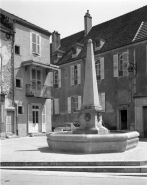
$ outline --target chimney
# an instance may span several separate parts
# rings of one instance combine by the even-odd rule
[[[92,27],[92,18],[89,13],[89,10],[87,10],[87,12],[84,17],[84,23],[85,31],[85,35],[87,35],[91,29]]]
[[[60,34],[56,31],[55,30],[52,34],[52,53],[54,53],[60,46]]]

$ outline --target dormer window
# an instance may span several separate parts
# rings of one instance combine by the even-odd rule
[[[95,45],[96,48],[100,47],[100,40],[96,40]]]
[[[72,51],[72,58],[74,58],[78,56],[82,49],[83,45],[78,43],[74,45],[73,44]]]
[[[55,63],[57,63],[62,57],[65,52],[60,50],[58,50],[53,54],[54,62]]]
[[[94,43],[96,44],[94,44],[95,50],[100,50],[103,46],[105,42],[104,39],[96,39]]]
[[[74,48],[72,48],[72,54],[76,54],[77,50],[76,52],[76,47]]]

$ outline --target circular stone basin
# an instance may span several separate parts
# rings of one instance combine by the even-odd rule
[[[123,132],[115,131],[115,133],[111,133],[102,135],[96,134],[72,134],[72,132],[51,132],[47,134],[47,141],[50,149],[57,151],[69,152],[78,153],[100,153],[119,152],[123,152],[127,150],[131,149],[137,146],[139,140],[138,135],[139,137],[139,133],[135,131],[129,132]]]

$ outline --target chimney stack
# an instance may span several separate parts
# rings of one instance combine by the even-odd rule
[[[52,53],[54,53],[60,46],[60,34],[56,31],[55,30],[52,34]]]
[[[92,27],[92,18],[89,13],[89,10],[87,10],[87,12],[84,17],[84,23],[85,31],[85,35],[87,35],[91,29]]]

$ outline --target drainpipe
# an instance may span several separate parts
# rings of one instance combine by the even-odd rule
[[[15,74],[14,73],[15,67],[14,62],[15,64],[14,57],[14,50],[15,36],[15,32],[16,34],[15,29],[15,22],[16,22],[14,18],[13,23],[13,28],[12,43],[12,48],[11,52],[12,56],[11,55],[11,60],[13,64],[13,72],[12,76],[13,84],[13,93],[12,91],[13,94],[12,99],[13,105],[15,109],[15,114],[16,128],[16,135],[18,135],[18,128],[17,113],[17,103],[15,101]]]

